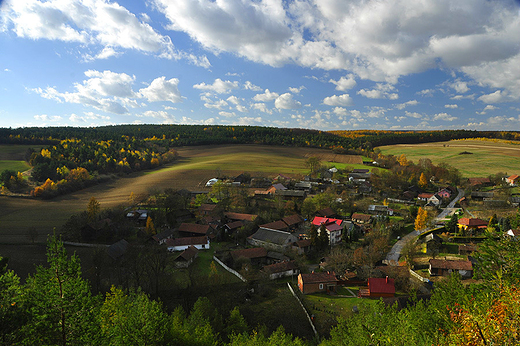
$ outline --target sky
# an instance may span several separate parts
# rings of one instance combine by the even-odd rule
[[[328,130],[439,130],[443,129],[520,130],[520,1],[516,0],[210,0],[0,0],[0,127],[63,126],[96,126],[120,124],[164,124],[251,125]]]

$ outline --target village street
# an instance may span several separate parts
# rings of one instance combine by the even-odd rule
[[[392,265],[397,266],[401,251],[406,243],[411,239],[417,236],[430,230],[432,228],[430,227],[420,230],[416,230],[408,234],[397,241],[387,255],[385,261],[388,265]],[[454,206],[464,195],[464,190],[458,188],[458,194],[438,216],[433,220],[432,224],[435,225],[439,221],[444,219],[454,211]]]

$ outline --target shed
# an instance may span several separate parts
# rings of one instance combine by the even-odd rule
[[[323,292],[332,293],[336,291],[338,280],[334,274],[329,272],[320,272],[322,273],[299,274],[298,279],[298,287],[300,291],[304,294],[308,294],[312,293]]]

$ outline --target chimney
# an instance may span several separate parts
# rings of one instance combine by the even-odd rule
[[[386,283],[388,283],[388,281],[389,277],[387,275],[386,277]]]

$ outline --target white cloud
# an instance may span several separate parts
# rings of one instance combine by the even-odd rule
[[[396,90],[394,86],[390,84],[387,84],[377,83],[375,88],[371,90],[364,89],[358,90],[357,94],[373,99],[389,99],[393,100],[398,99],[398,94],[396,93],[391,93],[391,91]]]
[[[336,90],[341,91],[345,91],[349,89],[351,89],[357,84],[355,78],[353,74],[350,74],[346,76],[342,76],[338,81],[331,79],[328,81],[336,85]]]
[[[351,106],[353,103],[352,99],[350,98],[349,94],[338,95],[340,96],[334,95],[332,96],[324,98],[323,102],[325,105],[334,106]]]
[[[440,120],[443,121],[453,121],[459,119],[456,117],[454,117],[446,113],[439,113],[433,116],[433,118],[434,121]]]
[[[498,90],[490,94],[483,95],[478,98],[479,101],[490,104],[494,103],[498,103],[506,101],[506,96],[504,92],[500,90]]]
[[[298,94],[302,91],[300,90],[306,89],[305,86],[301,86],[297,88],[295,87],[289,87],[289,91],[294,94]]]
[[[196,89],[213,91],[214,92],[220,94],[224,93],[228,93],[232,90],[236,89],[239,87],[239,83],[236,81],[232,82],[228,80],[226,81],[220,80],[222,79],[216,78],[213,84],[200,83],[193,86]]]
[[[211,109],[212,108],[221,110],[229,105],[228,104],[225,100],[220,99],[214,100],[213,100],[203,95],[202,97],[201,95],[201,100],[205,101],[204,106]]]
[[[464,82],[459,80],[449,84],[449,86],[453,89],[458,93],[465,93],[469,91],[471,89],[467,86],[467,82]]]
[[[244,84],[244,89],[254,91],[260,91],[263,89],[251,83],[250,81],[246,81]]]
[[[144,20],[139,20],[136,15],[117,3],[104,0],[78,0],[73,2],[58,0],[41,1],[35,0],[11,0],[4,13],[8,22],[17,36],[34,40],[43,39],[80,43],[84,46],[90,45],[92,46],[99,45],[103,47],[100,53],[96,54],[95,58],[106,58],[117,54],[115,48],[130,49],[141,51],[147,53],[154,53],[161,57],[177,59],[184,58],[195,64],[207,67],[209,63],[206,57],[196,57],[190,54],[176,51],[169,37],[161,35],[148,24],[149,16],[141,16]],[[86,55],[86,59],[94,59],[90,55]]]
[[[220,116],[229,117],[227,118],[234,117],[237,115],[233,112],[230,112],[222,111],[218,113]]]
[[[285,93],[278,97],[275,101],[275,107],[279,109],[298,109],[302,107],[302,103],[298,101],[293,99],[293,95],[289,93]]]
[[[231,96],[226,99],[227,101],[236,105],[239,105],[240,103],[240,101],[238,97],[234,96]]]
[[[60,116],[50,116],[46,114],[41,114],[43,115],[36,115],[35,114],[34,119],[41,121],[51,121],[53,122],[58,121],[59,121],[63,118]]]
[[[404,103],[394,105],[397,109],[401,110],[407,107],[408,106],[413,106],[418,104],[419,102],[416,100],[411,100]]]
[[[182,102],[182,98],[178,89],[178,85],[179,81],[177,78],[172,78],[166,81],[166,77],[162,76],[157,78],[153,80],[151,84],[147,87],[139,90],[139,94],[150,102],[165,101],[169,101],[173,103]]]
[[[268,109],[265,103],[255,103],[251,106],[252,108],[253,109],[258,110],[265,113],[270,114],[274,113],[271,111],[273,110]]]
[[[6,72],[10,72],[11,70],[7,68],[6,68],[2,71]]]
[[[258,94],[253,97],[253,100],[260,102],[268,102],[274,100],[279,97],[279,94],[275,92],[270,92],[267,88],[263,94]]]
[[[454,109],[458,108],[458,105],[456,104],[447,104],[443,107],[447,108]]]
[[[422,90],[416,93],[416,94],[426,97],[432,97],[434,92],[435,92],[434,90],[430,89],[426,89]]]
[[[492,105],[486,105],[486,107],[480,112],[478,112],[476,113],[482,115],[487,114],[488,111],[492,111],[500,108],[497,107]]]

